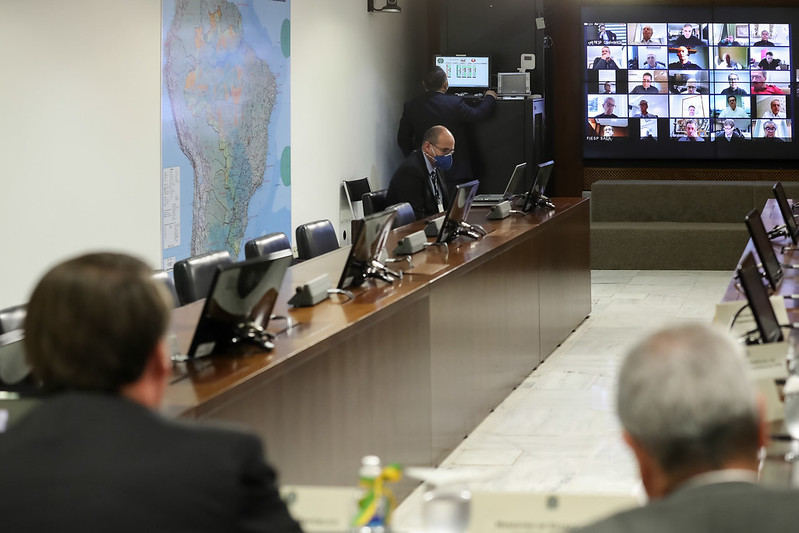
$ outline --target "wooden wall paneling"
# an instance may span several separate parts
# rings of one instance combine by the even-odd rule
[[[537,365],[540,358],[538,338],[538,281],[534,263],[529,260],[527,249],[534,244],[530,238],[524,243],[501,253],[480,266],[458,277],[452,276],[433,284],[430,297],[431,336],[431,366],[433,422],[433,452],[435,461],[441,460],[503,400]],[[471,243],[459,243],[467,247]]]
[[[200,418],[238,422],[257,429],[266,444],[270,461],[279,466],[282,483],[323,485],[356,484],[360,457],[374,453],[386,461],[410,465],[431,466],[430,444],[431,440],[429,360],[429,318],[426,298],[416,298],[412,305],[404,306],[366,330],[339,340],[333,347],[275,379],[263,379],[243,395],[233,397],[225,404],[203,414]],[[406,495],[416,483],[408,480],[399,492]]]

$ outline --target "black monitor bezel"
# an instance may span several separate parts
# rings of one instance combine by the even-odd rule
[[[283,250],[239,262],[217,266],[197,325],[195,329],[187,356],[190,358],[221,354],[234,343],[235,331],[241,322],[235,324],[231,321],[221,321],[212,316],[211,307],[219,279],[222,273],[232,270],[256,269],[266,267],[262,275],[270,274],[273,268],[279,269],[274,274],[280,277],[276,287],[278,293],[286,272],[293,259],[293,253],[289,250]],[[270,304],[263,308],[259,309],[260,319],[257,326],[265,330],[268,324],[271,313],[277,300],[277,294]],[[250,309],[245,318],[249,320],[253,319],[253,309]],[[201,348],[209,343],[213,343],[209,351]]]
[[[755,261],[753,254],[749,251],[737,269],[737,278],[743,290],[757,327],[761,342],[765,343],[780,342],[785,339],[765,287],[762,282],[762,277]]]
[[[588,96],[602,92],[591,88],[595,80],[588,66],[587,40],[583,48],[581,69],[583,73],[581,93],[583,97],[584,113],[582,156],[587,166],[637,166],[644,160],[671,168],[687,168],[698,164],[716,167],[732,160],[748,168],[757,168],[757,163],[796,160],[799,156],[796,146],[799,142],[795,93],[799,88],[793,75],[799,34],[799,9],[767,6],[759,8],[730,6],[694,7],[673,5],[649,6],[596,5],[581,7],[581,24],[617,22],[629,24],[652,22],[698,22],[714,24],[738,22],[752,24],[772,21],[791,26],[790,40],[784,47],[790,49],[789,91],[785,94],[786,118],[790,124],[790,138],[784,138],[784,142],[769,143],[757,139],[734,143],[708,142],[694,143],[678,142],[677,138],[669,135],[673,121],[680,119],[677,115],[667,118],[663,116],[653,120],[661,134],[657,143],[646,139],[623,136],[605,140],[587,126],[597,117],[588,109]],[[633,117],[631,112],[629,118],[618,119],[628,123],[623,128],[630,132],[640,131],[642,119]],[[722,122],[716,116],[709,116],[714,133],[720,131],[715,127]],[[734,72],[718,69],[703,69],[710,72]],[[710,40],[708,47],[717,47],[718,43]],[[663,40],[660,46],[669,46],[668,40]],[[628,42],[625,46],[640,46]],[[599,119],[612,122],[617,119]],[[619,71],[629,70],[620,66]],[[618,91],[619,95],[630,91]]]
[[[542,197],[554,171],[554,159],[538,164],[536,175],[526,195],[522,210],[528,212],[538,205],[539,201]]]
[[[451,201],[436,240],[438,244],[451,242],[460,234],[459,229],[468,216],[472,203],[480,183],[477,179],[472,181],[456,185]],[[458,206],[458,199],[463,196],[463,204]]]
[[[455,93],[473,90],[481,90],[483,91],[491,88],[492,86],[491,82],[493,78],[493,73],[491,69],[493,63],[491,55],[487,54],[470,54],[456,53],[450,54],[438,53],[433,55],[433,62],[434,66],[440,66],[437,60],[439,58],[485,58],[488,62],[488,73],[486,85],[461,85],[457,86],[449,85],[448,93]],[[449,83],[449,77],[447,77],[448,85]]]
[[[353,242],[339,280],[337,287],[342,290],[352,287],[361,286],[368,276],[368,271],[374,261],[378,261],[379,257],[386,248],[387,239],[392,227],[392,223],[397,215],[397,211],[381,211],[369,215],[360,220],[356,231],[353,237]],[[370,243],[365,242],[371,227],[377,228],[374,239]]]
[[[783,269],[777,258],[764,226],[758,209],[754,208],[746,215],[745,222],[753,244],[764,270],[765,275],[773,291],[776,291],[784,275]]]
[[[787,200],[787,197],[781,182],[778,182],[773,185],[773,193],[784,222],[787,235],[795,246],[797,243],[797,237],[799,237],[799,228],[793,215],[792,210]]]

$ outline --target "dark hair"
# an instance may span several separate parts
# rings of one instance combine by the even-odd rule
[[[444,70],[438,66],[434,66],[424,75],[423,83],[426,90],[431,91],[436,91],[443,88],[447,80],[447,76]]]
[[[25,349],[34,373],[47,391],[70,389],[88,390],[114,393],[123,385],[134,382],[141,376],[148,358],[167,330],[170,314],[164,289],[152,279],[152,272],[144,262],[126,255],[109,253],[94,253],[68,260],[51,269],[40,281],[34,290],[29,303],[25,327]]]

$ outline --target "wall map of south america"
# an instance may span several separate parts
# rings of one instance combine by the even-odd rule
[[[290,233],[289,1],[253,0],[233,3],[223,0],[165,0],[163,38],[162,157],[163,176],[162,197],[164,225],[164,261],[167,268],[176,260],[213,251],[228,250],[234,259],[240,257],[245,239],[276,231]]]

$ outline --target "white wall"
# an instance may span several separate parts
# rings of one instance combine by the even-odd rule
[[[337,225],[339,216],[339,188],[342,180],[368,176],[373,189],[385,188],[394,170],[403,159],[396,142],[396,132],[404,100],[421,90],[421,77],[432,58],[427,56],[426,29],[426,0],[405,0],[401,2],[402,14],[367,13],[364,0],[293,0],[292,8],[292,231],[300,224],[325,217]]]
[[[110,248],[134,251],[156,266],[160,258],[159,202],[160,174],[159,101],[160,1],[112,2],[105,0],[72,0],[65,2],[26,0],[22,2],[4,2],[0,22],[0,64],[3,72],[0,87],[0,234],[2,257],[0,269],[0,308],[25,302],[37,278],[55,261],[88,249]]]
[[[137,254],[156,267],[160,262],[160,2],[156,0],[119,1],[95,0],[27,0],[5,4],[0,22],[0,63],[3,67],[0,98],[3,111],[0,122],[0,235],[3,250],[0,271],[0,308],[25,302],[38,277],[56,261],[87,250],[112,248]],[[384,187],[401,158],[394,138],[403,100],[416,92],[427,61],[425,0],[401,0],[402,14],[368,14],[363,0],[292,0],[292,226],[322,217],[338,221],[338,188],[341,180],[368,175],[375,188]]]

